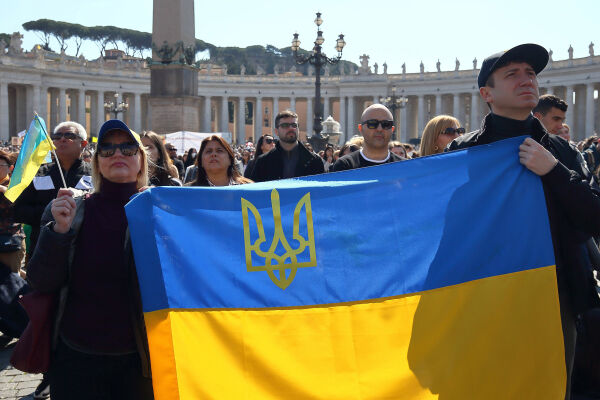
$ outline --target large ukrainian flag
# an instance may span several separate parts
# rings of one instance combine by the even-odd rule
[[[564,399],[565,386],[564,355],[552,244],[541,181],[518,163],[518,147],[523,137],[486,146],[395,164],[300,179],[223,188],[155,188],[141,194],[127,206],[147,326],[156,399]]]

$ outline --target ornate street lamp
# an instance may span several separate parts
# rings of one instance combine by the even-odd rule
[[[401,109],[405,107],[408,101],[407,97],[403,95],[399,96],[396,95],[396,86],[392,86],[392,96],[382,97],[379,99],[381,104],[385,105],[391,112],[395,121],[396,110]],[[393,135],[393,140],[395,140],[396,134],[395,132]]]
[[[316,17],[314,21],[317,26],[317,37],[315,40],[312,54],[304,55],[297,54],[300,47],[299,33],[294,33],[291,47],[296,63],[300,65],[308,63],[315,66],[315,94],[314,121],[313,127],[314,135],[308,139],[316,151],[323,150],[328,140],[328,136],[321,135],[322,130],[323,108],[320,91],[321,87],[321,68],[327,64],[335,64],[339,62],[341,58],[343,49],[346,43],[344,40],[344,35],[340,34],[336,42],[335,48],[338,53],[337,57],[333,58],[329,58],[322,51],[322,45],[324,42],[323,33],[320,29],[322,22],[321,13],[317,12]]]
[[[118,102],[119,94],[115,92],[114,97],[114,101],[104,102],[104,107],[107,112],[114,114],[114,119],[118,119],[118,114],[126,112],[128,110],[129,104],[124,101]]]

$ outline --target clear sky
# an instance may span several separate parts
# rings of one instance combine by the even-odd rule
[[[470,69],[476,56],[480,63],[486,56],[521,43],[534,42],[554,50],[554,60],[566,59],[569,45],[573,45],[575,58],[587,56],[589,42],[596,43],[596,54],[600,54],[600,31],[599,27],[600,0],[587,0],[530,2],[526,0],[507,0],[494,2],[485,0],[430,1],[389,1],[374,3],[364,0],[324,1],[304,0],[299,2],[255,0],[202,1],[195,0],[195,25],[196,37],[218,46],[273,45],[277,47],[289,47],[294,32],[299,32],[303,48],[310,48],[316,36],[315,11],[323,13],[324,51],[334,56],[335,38],[343,32],[347,44],[342,58],[359,64],[359,56],[366,52],[370,57],[370,63],[388,64],[388,73],[400,72],[402,63],[406,63],[407,72],[418,72],[421,59],[427,71],[434,71],[436,62],[440,60],[442,70],[454,70],[456,57],[461,61],[460,69]],[[86,25],[111,25],[148,32],[152,30],[152,0],[43,0],[18,0],[5,4],[0,15],[0,32],[7,33],[19,31],[25,35],[24,48],[29,49],[40,42],[34,32],[25,32],[21,25],[27,21],[45,18]],[[88,58],[97,58],[99,49],[91,42],[84,47],[83,53]],[[74,54],[74,44],[67,49],[67,54]],[[59,46],[53,41],[51,45],[55,50]]]

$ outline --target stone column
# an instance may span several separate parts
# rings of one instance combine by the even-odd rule
[[[418,102],[417,107],[418,117],[417,124],[418,122],[417,129],[417,137],[422,137],[422,135],[424,128],[425,124],[424,120],[425,116],[424,95],[420,94],[422,95],[418,95]]]
[[[379,96],[375,95],[373,97],[373,104],[379,104]]]
[[[95,130],[96,134],[98,133],[101,126],[105,121],[104,98],[104,92],[102,91],[97,91],[96,117]]]
[[[142,113],[141,94],[139,93],[134,93],[134,99],[133,122],[133,127],[134,131],[138,132],[142,132]]]
[[[66,113],[67,109],[66,102],[66,91],[64,88],[60,88],[59,91],[59,119],[58,123],[60,123],[64,121],[66,121]]]
[[[47,112],[48,100],[47,98],[48,94],[48,88],[46,87],[40,87],[39,109],[37,111],[40,116],[45,120],[47,125],[49,123],[48,118],[48,110]]]
[[[221,96],[221,116],[220,121],[221,121],[219,129],[220,132],[228,132],[229,130],[229,118],[228,99],[226,95]]]
[[[306,116],[307,119],[306,124],[306,133],[307,137],[311,136],[313,134],[314,128],[314,121],[313,102],[313,98],[310,97],[306,99],[307,103],[307,107]],[[324,120],[325,116],[323,119]]]
[[[85,127],[86,125],[86,102],[85,89],[81,88],[80,88],[78,92],[78,113],[77,122],[78,122]]]
[[[595,109],[594,108],[594,83],[588,83],[586,86],[586,106],[585,129],[585,137],[588,137],[594,135]],[[583,135],[579,137],[579,140],[584,139]]]
[[[323,120],[327,119],[330,114],[330,106],[329,101],[330,103],[330,98],[328,97],[323,97]]]
[[[460,110],[459,112],[460,104],[460,94],[454,94],[453,97],[453,108],[452,115],[460,121]],[[461,123],[464,123],[464,121],[461,121]]]
[[[406,143],[408,140],[408,117],[407,113],[408,103],[406,103],[404,107],[400,109],[400,132],[397,136],[400,140],[402,142]]]
[[[340,103],[339,107],[340,111],[339,119],[340,127],[343,133],[343,140],[342,144],[346,142],[349,138],[348,134],[348,130],[346,126],[346,101],[345,96],[341,96],[340,99]]]
[[[548,87],[547,88],[547,94],[551,94],[554,95],[554,87],[550,86]]]
[[[53,129],[54,126],[57,125],[58,114],[57,105],[58,98],[56,89],[52,89],[51,91],[50,89],[50,113],[46,122],[49,130]]]
[[[204,96],[203,107],[203,120],[202,129],[207,133],[212,131],[211,126],[211,97],[209,96]]]
[[[8,89],[8,85],[4,82],[0,82],[0,139],[4,141],[9,140],[10,133],[9,132],[9,112]]]
[[[436,105],[435,112],[436,116],[442,114],[442,97],[439,93],[435,95],[435,99]]]
[[[245,97],[240,96],[238,100],[237,124],[237,145],[245,143],[245,101],[246,103]]]
[[[481,122],[479,119],[479,92],[474,92],[472,93],[471,102],[471,125],[470,130],[474,130],[479,128]]]
[[[570,126],[571,130],[571,136],[574,137],[576,133],[573,131],[575,122],[574,117],[573,91],[573,86],[567,86],[565,91],[565,95],[566,99],[565,100],[568,106],[566,114],[566,123]]]
[[[354,116],[355,108],[355,101],[353,96],[348,96],[348,114],[347,133],[348,131],[347,137],[348,139],[355,135],[356,134],[358,129],[355,125],[355,114]]]
[[[25,86],[25,111],[24,116],[26,129],[28,129],[30,123],[33,117],[34,106],[33,101],[33,86]]]
[[[40,108],[41,102],[41,87],[35,84],[32,88],[32,107],[31,112],[33,117],[33,112],[37,112],[42,118],[44,118],[42,113]]]
[[[255,143],[259,140],[257,139],[262,136],[263,128],[263,112],[262,97],[257,97],[256,100],[254,112],[254,141]]]
[[[290,109],[295,112],[296,110],[296,99],[293,95],[291,98],[290,96]]]
[[[279,112],[279,97],[273,97],[273,101],[272,120],[271,119],[270,124],[272,126],[273,132],[276,129],[274,121],[276,117]]]

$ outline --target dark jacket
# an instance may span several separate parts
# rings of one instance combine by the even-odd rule
[[[70,231],[66,234],[61,234],[54,232],[53,227],[54,222],[51,214],[49,205],[44,213],[42,220],[44,224],[41,230],[37,248],[28,265],[27,274],[27,279],[33,289],[40,292],[59,292],[59,302],[54,325],[53,346],[57,344],[61,322],[67,300],[72,264],[75,252],[76,241],[85,213],[85,196],[75,197],[77,206],[76,213]],[[145,377],[151,377],[149,351],[140,292],[129,234],[127,232],[124,250],[129,268],[130,295],[131,293],[130,311],[137,349],[141,360],[142,372]]]
[[[278,141],[275,147],[267,153],[262,155],[256,160],[253,171],[251,173],[250,179],[257,182],[269,181],[283,179],[283,159],[285,151],[281,147]],[[298,149],[299,153],[298,162],[295,169],[294,177],[298,177],[325,173],[322,159],[317,155],[311,152],[298,141]]]
[[[555,135],[548,134],[538,120],[534,118],[531,136],[552,154],[559,162],[550,172],[541,177],[547,206],[557,270],[559,293],[561,297],[568,294],[573,313],[577,315],[591,308],[600,307],[600,302],[595,287],[590,259],[585,244],[592,236],[600,235],[600,191],[596,181],[587,169],[580,153],[569,145],[567,141]],[[456,139],[448,146],[447,150],[455,150],[490,143],[496,140],[491,114],[489,114],[483,119],[481,129],[466,134]],[[514,132],[514,136],[520,136],[524,132]]]
[[[53,188],[37,190],[33,181],[15,201],[13,210],[14,214],[14,221],[27,224],[32,227],[28,252],[32,252],[37,242],[40,230],[42,215],[46,207],[57,195],[59,189],[63,187],[62,179],[56,162],[41,166],[35,178],[48,176],[52,179]],[[63,171],[64,177],[68,187],[72,188],[83,189],[81,186],[77,187],[83,177],[91,177],[91,168],[89,164],[77,159],[68,171]],[[91,179],[84,178],[91,184]]]

